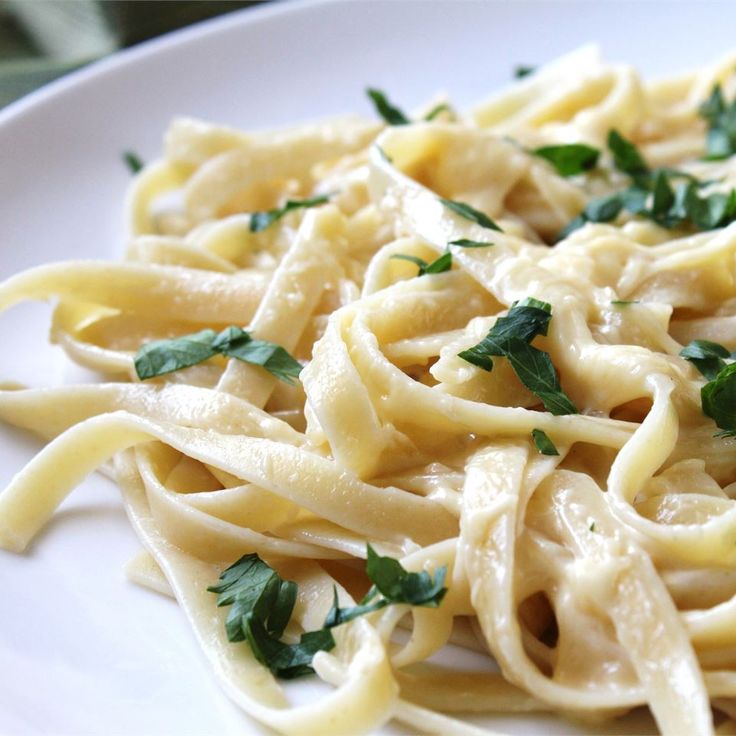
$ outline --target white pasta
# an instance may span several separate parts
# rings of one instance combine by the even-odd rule
[[[0,390],[0,418],[50,441],[0,495],[0,548],[22,553],[76,484],[109,461],[143,551],[126,568],[131,580],[176,597],[225,691],[248,715],[286,735],[370,733],[394,718],[420,733],[475,734],[463,714],[546,711],[592,724],[647,705],[662,734],[710,734],[736,728],[736,438],[721,435],[700,400],[707,379],[679,351],[692,340],[706,339],[736,350],[736,221],[705,230],[622,211],[575,229],[553,246],[554,237],[595,200],[638,183],[605,151],[612,129],[635,143],[650,168],[665,167],[705,182],[702,196],[728,194],[736,183],[736,155],[705,161],[707,125],[698,109],[719,83],[728,102],[736,92],[736,55],[669,81],[645,82],[631,66],[605,64],[590,46],[549,64],[463,114],[447,108],[428,121],[386,126],[351,116],[274,132],[245,133],[190,119],[175,120],[165,135],[164,155],[136,175],[127,201],[130,243],[124,261],[45,264],[0,283],[0,311],[26,299],[57,298],[51,336],[73,360],[99,372],[107,382],[59,388]],[[286,640],[322,628],[336,594],[341,606],[353,606],[369,586],[363,568],[368,544],[413,572],[447,570],[447,593],[438,607],[391,605],[334,628],[335,648],[315,653],[312,668],[333,690],[321,701],[291,707],[285,690],[245,643],[229,641],[212,587],[225,567],[254,552],[299,589]],[[220,356],[150,380],[139,380],[134,356],[142,344],[234,325],[283,348],[305,365],[296,384],[288,385],[260,366]],[[578,410],[551,413],[543,395],[520,377],[510,353],[493,353],[493,371],[460,357],[528,297],[552,305],[548,331],[537,331],[534,347],[548,355],[560,379],[559,393]],[[602,151],[597,169],[564,177],[534,148],[582,143]],[[455,670],[425,662],[451,641],[494,657],[500,673]],[[259,231],[254,214],[315,197]],[[450,252],[453,268],[418,276],[416,262],[426,265]],[[493,218],[497,230],[451,206],[455,201]],[[543,454],[531,431],[541,430],[559,454]]]

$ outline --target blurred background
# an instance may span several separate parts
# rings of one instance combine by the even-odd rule
[[[202,20],[246,7],[260,4],[259,0],[0,0],[0,108],[65,73],[120,49]]]

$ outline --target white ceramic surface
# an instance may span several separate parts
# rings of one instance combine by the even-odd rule
[[[250,129],[347,111],[370,112],[362,91],[369,84],[388,90],[392,99],[409,109],[445,89],[460,106],[507,82],[516,63],[540,63],[588,41],[600,41],[609,58],[633,62],[657,75],[710,60],[728,48],[736,22],[736,3],[484,2],[417,2],[366,0],[362,2],[281,3],[232,14],[124,52],[52,84],[0,112],[0,278],[46,261],[83,257],[115,258],[123,248],[122,201],[129,175],[119,159],[121,150],[132,147],[148,159],[158,154],[163,131],[173,114],[189,114]],[[114,484],[95,476],[76,491],[26,555],[0,554],[0,734],[256,734],[264,732],[236,710],[218,689],[175,603],[127,583],[120,568],[140,548],[122,512]],[[58,350],[46,346],[49,311],[47,305],[21,305],[0,318],[0,379],[40,385],[67,382],[80,376]],[[35,439],[0,427],[0,487],[41,447]],[[486,722],[512,733],[580,733],[589,729],[525,718],[504,718]],[[306,682],[295,690],[298,699],[311,698],[318,687]]]

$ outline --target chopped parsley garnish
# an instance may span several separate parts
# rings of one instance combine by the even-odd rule
[[[297,595],[297,584],[283,579],[255,553],[246,555],[221,573],[219,585],[209,587],[208,591],[218,594],[217,606],[232,606],[224,623],[228,640],[234,643],[247,641],[255,657],[277,677],[291,679],[312,673],[311,661],[317,652],[333,650],[335,642],[330,629],[357,617],[395,603],[432,607],[439,606],[447,590],[444,585],[447,570],[444,566],[435,570],[434,581],[427,571],[416,573],[406,571],[396,559],[379,556],[368,544],[366,571],[373,586],[358,606],[340,609],[335,588],[333,608],[329,611],[322,629],[303,633],[298,643],[288,644],[281,639],[292,615]]]
[[[477,224],[485,228],[492,229],[498,231],[502,231],[500,227],[484,213],[474,208],[467,203],[445,199],[440,197],[439,199],[445,206],[456,214]]]
[[[403,260],[411,262],[417,265],[419,269],[418,276],[440,273],[451,270],[452,264],[452,253],[446,252],[430,263],[419,257],[405,254],[396,254],[389,257],[392,259]]]
[[[596,527],[595,522],[591,522],[590,526],[589,527],[589,531],[594,532],[596,531]]]
[[[443,112],[452,112],[452,109],[448,103],[439,103],[428,112],[424,117],[424,121],[430,121],[434,120],[437,116]]]
[[[609,150],[613,155],[615,168],[630,176],[635,179],[641,176],[649,174],[650,170],[634,143],[623,137],[617,130],[613,129],[609,133],[607,142]]]
[[[357,606],[348,608],[339,608],[336,589],[334,593],[334,603],[325,621],[325,627],[330,628],[349,621],[361,615],[378,610],[392,604],[402,603],[417,606],[438,607],[447,591],[444,585],[447,570],[445,566],[439,568],[435,571],[434,580],[428,572],[424,571],[417,573],[408,571],[395,559],[378,555],[369,544],[367,548],[366,572],[373,585]]]
[[[287,214],[298,209],[315,207],[327,203],[331,195],[322,195],[314,197],[300,200],[288,200],[284,206],[266,211],[255,212],[251,213],[249,228],[251,232],[261,232],[278,220]]]
[[[703,413],[714,420],[717,426],[722,430],[717,436],[736,436],[736,362],[723,366],[716,376],[701,388],[701,400]]]
[[[384,149],[379,146],[376,146],[377,149],[382,158],[388,163],[391,164],[393,163],[393,159],[386,153]]]
[[[144,163],[138,154],[130,150],[123,151],[122,157],[124,162],[128,167],[132,174],[136,174],[143,169]]]
[[[487,371],[492,371],[493,362],[490,356],[505,356],[507,340],[513,336],[529,343],[538,335],[546,335],[551,317],[551,305],[540,301],[529,298],[512,306],[507,316],[498,318],[484,339],[474,346],[459,353],[459,357]]]
[[[625,306],[633,304],[637,304],[640,303],[639,300],[612,300],[610,305],[621,306]]]
[[[540,147],[531,151],[534,155],[543,158],[553,165],[559,175],[566,177],[582,173],[595,167],[601,152],[596,148],[583,144],[570,144],[568,145],[553,145]]]
[[[609,222],[615,219],[623,208],[622,196],[618,193],[608,196],[594,199],[588,202],[582,213],[568,224],[557,236],[556,240],[560,240],[565,238],[573,232],[589,222],[599,223],[602,222]]]
[[[708,122],[708,131],[706,141],[707,155],[706,160],[721,160],[727,158],[736,153],[736,96],[729,104],[725,101],[720,84],[716,84],[713,88],[710,97],[699,107],[699,114]]]
[[[290,679],[314,672],[310,665],[315,652],[329,651],[336,645],[329,629],[303,633],[298,644],[286,644],[281,638],[293,612],[297,591],[296,583],[284,580],[256,554],[247,554],[220,574],[221,583],[207,590],[218,594],[217,606],[231,606],[225,625],[229,642],[247,641],[257,660],[269,668],[274,675],[286,679]]]
[[[632,178],[632,184],[627,189],[589,201],[582,213],[568,224],[557,236],[557,240],[563,239],[575,230],[589,222],[611,222],[624,210],[647,218],[666,228],[688,227],[700,230],[708,230],[725,226],[736,220],[736,188],[727,193],[717,192],[701,197],[698,190],[712,182],[699,181],[689,174],[670,168],[650,169],[634,144],[615,130],[609,133],[608,146],[613,155],[615,167]]]
[[[231,326],[218,333],[210,329],[172,339],[160,340],[144,344],[139,350],[134,359],[135,369],[139,379],[144,380],[172,372],[198,364],[219,354],[263,367],[280,380],[291,384],[303,367],[284,348],[268,341],[253,339],[247,332],[236,326]]]
[[[551,456],[558,456],[559,453],[555,445],[544,431],[540,429],[533,429],[531,433],[536,448],[541,454]]]
[[[373,88],[369,88],[365,91],[372,101],[377,112],[387,124],[395,126],[409,124],[411,121],[400,109],[391,104],[386,96],[382,91]]]
[[[468,239],[456,239],[458,240],[449,241],[447,246],[457,246],[465,248],[474,248],[489,247],[494,245],[494,243],[490,242],[472,240]]]
[[[562,391],[558,376],[550,358],[549,354],[534,347],[519,338],[513,337],[507,341],[505,355],[523,385],[538,397],[548,411],[555,415],[561,415],[578,413],[576,408],[568,396]]]
[[[517,65],[514,69],[513,73],[515,78],[518,79],[523,78],[532,74],[536,71],[536,66]]]
[[[546,409],[555,415],[577,413],[577,409],[561,388],[557,374],[548,354],[534,347],[529,343],[538,335],[546,335],[551,317],[551,305],[531,297],[511,306],[506,317],[498,318],[486,336],[480,343],[457,354],[463,359],[487,371],[491,371],[493,367],[492,356],[505,357],[524,386],[541,399]]]
[[[679,355],[693,364],[700,372],[704,376],[710,381],[714,380],[722,369],[727,365],[724,359],[733,358],[733,355],[722,345],[706,340],[693,340],[680,351]]]
[[[413,263],[417,265],[419,269],[417,276],[440,273],[451,270],[452,264],[452,254],[450,251],[450,246],[456,246],[464,248],[479,248],[492,246],[494,243],[463,239],[453,240],[447,243],[447,251],[430,263],[421,258],[416,256],[405,254],[396,254],[389,257],[392,259],[405,260]]]

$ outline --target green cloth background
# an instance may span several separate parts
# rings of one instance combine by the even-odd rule
[[[257,0],[0,0],[0,107],[68,72],[115,51],[204,19],[256,4]]]

